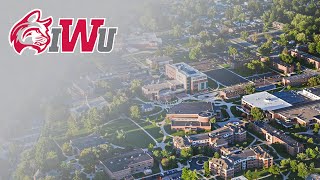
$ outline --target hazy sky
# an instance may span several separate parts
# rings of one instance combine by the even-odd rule
[[[49,95],[56,91],[58,83],[63,79],[69,77],[75,67],[74,63],[78,63],[91,64],[90,57],[93,55],[87,54],[81,56],[74,54],[50,54],[44,53],[38,56],[34,56],[32,51],[25,51],[21,56],[16,54],[10,46],[8,42],[8,36],[10,29],[16,21],[23,17],[30,10],[38,8],[42,9],[42,18],[52,16],[54,21],[52,26],[57,26],[57,22],[60,17],[73,18],[82,17],[90,18],[95,17],[106,18],[106,26],[120,26],[121,22],[133,16],[127,10],[134,4],[139,4],[141,0],[92,0],[88,1],[70,0],[40,1],[30,0],[28,1],[8,1],[2,2],[0,9],[1,34],[0,39],[1,54],[0,67],[0,80],[1,84],[0,93],[0,121],[1,123],[0,128],[8,129],[9,124],[13,121],[24,121],[24,116],[22,112],[26,112],[33,107],[38,105],[38,99],[39,93]],[[122,29],[119,27],[118,35],[121,35]]]

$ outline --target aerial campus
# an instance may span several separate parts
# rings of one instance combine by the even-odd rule
[[[137,18],[139,20],[126,35],[119,33],[115,46],[114,59],[107,61],[98,55],[94,59],[91,67],[87,67],[46,105],[46,119],[38,132],[28,132],[21,138],[14,139],[1,147],[0,158],[12,161],[16,168],[11,170],[11,179],[23,180],[80,179],[142,179],[149,180],[162,179],[166,180],[177,179],[189,180],[204,179],[230,179],[234,180],[259,179],[320,179],[320,18],[319,1],[307,0],[205,0],[201,1],[181,0],[162,0],[147,4]],[[12,158],[11,147],[14,142],[17,151],[22,154],[20,158]]]

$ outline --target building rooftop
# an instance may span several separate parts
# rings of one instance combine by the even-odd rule
[[[273,127],[266,123],[260,122],[255,122],[256,125],[261,128],[265,130],[270,134],[273,136],[274,136],[280,139],[288,144],[289,146],[294,147],[302,146],[302,144],[293,139],[284,133]]]
[[[112,172],[116,172],[129,168],[129,165],[135,164],[141,162],[154,159],[147,153],[145,153],[142,149],[138,149],[131,152],[126,153],[110,159],[103,161],[103,164]]]
[[[182,83],[176,80],[168,80],[168,81],[161,83],[155,84],[151,84],[145,85],[141,88],[148,90],[149,91],[159,91],[165,89],[170,89],[172,85],[173,86],[182,85]]]
[[[298,118],[303,121],[308,122],[313,119],[318,117],[317,116],[320,114],[320,100],[315,100],[317,101],[312,101],[304,103],[297,104],[291,107],[275,110],[274,113],[281,114],[281,115],[286,117],[289,119],[293,119]]]
[[[296,104],[301,103],[307,101],[307,99],[303,96],[294,91],[280,91],[282,92],[277,92],[273,93],[273,95],[293,105]]]
[[[207,111],[213,111],[213,108],[212,103],[206,102],[185,102],[181,103],[172,107],[169,111],[168,114],[199,114],[200,112]]]
[[[265,111],[270,111],[283,108],[292,106],[291,104],[271,94],[267,92],[258,92],[260,93],[256,93],[249,95],[243,96],[242,100],[246,103],[254,107],[256,107],[260,108]]]
[[[207,122],[200,122],[197,120],[173,120],[172,119],[171,124],[172,127],[177,126],[188,126],[186,127],[190,126],[189,127],[195,126],[193,127],[207,126],[211,126],[211,123]]]
[[[209,139],[209,134],[207,133],[202,133],[204,134],[199,134],[187,136],[187,138],[191,140],[192,141],[196,141]]]
[[[316,87],[318,88],[313,88],[303,89],[317,96],[320,96],[320,87]]]
[[[247,178],[242,175],[237,177],[231,178],[231,180],[249,180]]]
[[[183,62],[181,63],[172,64],[172,66],[176,68],[178,71],[182,73],[188,77],[204,76],[206,76],[205,74],[201,72],[187,64]]]

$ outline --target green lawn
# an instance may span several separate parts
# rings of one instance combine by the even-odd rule
[[[121,120],[113,121],[113,122],[102,127],[101,132],[102,130],[102,134],[108,134],[108,141],[109,141],[114,144],[117,145],[124,147],[128,147],[128,146],[140,148],[146,148],[150,143],[154,143],[154,141],[142,130],[136,125],[134,123],[127,119],[119,119]],[[116,132],[117,130],[121,130],[122,129],[125,133],[126,131],[126,136],[124,140],[118,140],[115,138]]]
[[[155,138],[158,142],[161,142],[163,139],[163,135],[164,134],[160,133],[161,129],[155,125],[152,124],[152,123],[144,121],[139,121],[138,124],[142,127]]]
[[[225,109],[221,109],[221,112],[223,116],[223,118],[230,118],[230,117],[226,110]]]

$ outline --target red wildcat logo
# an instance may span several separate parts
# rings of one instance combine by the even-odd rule
[[[105,22],[105,18],[91,18],[89,23],[86,18],[80,18],[76,20],[73,18],[59,18],[58,27],[51,27],[53,20],[51,16],[45,19],[41,19],[41,15],[42,13],[40,9],[36,9],[31,11],[24,17],[17,22],[12,28],[9,34],[9,43],[20,56],[25,49],[29,49],[34,50],[36,55],[43,53],[46,49],[48,53],[73,53],[79,41],[79,48],[81,53],[93,53],[95,47],[98,53],[109,53],[113,50],[115,38],[118,28],[116,27],[112,27],[108,28],[104,26]],[[88,30],[88,25],[90,25],[91,31]],[[74,25],[73,31],[71,30]]]
[[[17,22],[13,27],[10,32],[9,39],[10,44],[15,50],[18,54],[21,54],[25,48],[35,49],[36,53],[36,54],[40,54],[46,50],[51,41],[51,38],[49,34],[50,26],[51,26],[53,21],[51,16],[45,19],[41,19],[41,14],[42,14],[41,10],[37,9],[31,11],[24,17]]]

